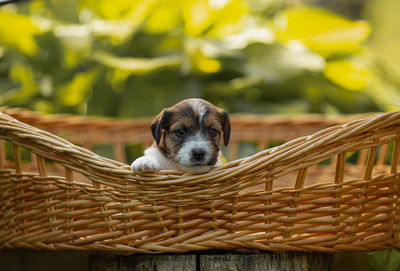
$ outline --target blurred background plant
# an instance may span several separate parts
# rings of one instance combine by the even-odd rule
[[[38,111],[53,113],[61,112],[134,118],[154,115],[162,108],[187,97],[203,97],[231,112],[270,113],[303,113],[308,112],[329,114],[395,110],[400,108],[400,67],[400,52],[397,47],[400,37],[400,21],[396,18],[400,3],[396,0],[347,1],[255,0],[171,0],[149,1],[114,0],[32,0],[3,5],[0,10],[0,105],[25,107]]]
[[[188,97],[202,97],[231,112],[241,112],[271,114],[282,113],[296,114],[311,113],[334,114],[400,110],[400,21],[398,17],[400,1],[396,0],[166,0],[153,1],[120,0],[32,0],[5,4],[0,7],[0,105],[26,108],[47,113],[68,113],[133,118],[153,116],[162,108]],[[399,270],[398,251],[371,253],[370,270]],[[356,271],[359,265],[362,260],[349,268]]]

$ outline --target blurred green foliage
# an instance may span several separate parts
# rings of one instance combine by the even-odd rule
[[[400,253],[398,250],[394,249],[392,250],[385,250],[367,253],[369,254],[369,270],[374,271],[379,271],[383,270],[388,271],[396,271],[400,270]]]
[[[371,111],[395,110],[400,108],[400,72],[399,68],[400,54],[397,48],[400,36],[396,10],[400,9],[398,0],[374,0],[366,5],[365,20],[352,20],[326,10],[304,4],[294,6],[290,0],[170,0],[148,1],[114,0],[34,0],[3,5],[0,9],[0,101],[1,105],[25,107],[44,112],[63,112],[128,117],[154,116],[162,108],[187,97],[202,97],[233,112],[270,113],[347,113]]]

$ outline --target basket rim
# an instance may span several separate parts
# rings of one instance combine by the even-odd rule
[[[175,189],[186,186],[193,186],[198,184],[223,187],[233,183],[234,179],[244,173],[251,174],[256,174],[261,171],[265,174],[266,180],[283,168],[283,164],[290,162],[292,166],[290,172],[297,170],[310,165],[309,153],[315,154],[326,146],[338,146],[334,151],[330,150],[332,157],[344,151],[347,146],[343,142],[351,138],[360,138],[366,142],[374,138],[374,134],[386,128],[391,130],[395,127],[400,127],[400,111],[387,113],[382,113],[375,117],[353,120],[345,124],[330,127],[313,134],[295,139],[276,147],[268,149],[247,157],[231,161],[204,174],[191,174],[178,171],[166,170],[153,173],[134,173],[127,164],[98,155],[84,148],[75,145],[68,141],[51,133],[19,121],[3,112],[0,112],[0,138],[6,139],[31,151],[56,162],[67,168],[77,171],[94,182],[121,189],[150,191],[157,187],[171,187]],[[234,189],[243,189],[242,185]]]
[[[76,145],[65,139],[46,131],[18,120],[11,115],[23,115],[29,118],[33,117],[37,119],[44,118],[46,122],[50,120],[44,115],[32,115],[31,111],[24,109],[6,108],[2,107],[0,111],[1,118],[0,129],[4,129],[4,125],[9,126],[13,123],[15,124],[14,128],[10,128],[10,130],[18,131],[18,127],[32,132],[27,134],[26,137],[37,135],[42,135],[52,141],[46,143],[54,143],[55,147],[59,144],[65,146],[65,150],[75,151],[98,158],[101,157],[108,164],[112,167],[116,165],[127,170],[128,165],[115,160],[103,157],[91,151]],[[400,115],[400,111],[385,113],[372,113],[344,116],[341,122],[351,120],[345,124],[332,126],[313,134],[295,139],[276,147],[261,151],[249,156],[231,161],[219,167],[212,170],[213,172],[222,170],[233,165],[243,164],[255,159],[261,155],[269,154],[275,150],[283,148],[299,139],[311,139],[319,134],[325,133],[330,130],[342,131],[354,126],[369,125],[388,118],[393,115]],[[255,121],[281,122],[290,119],[307,120],[310,122],[325,120],[337,120],[337,116],[330,116],[326,117],[315,114],[311,114],[306,116],[286,116],[281,115],[271,116],[264,116],[238,113],[236,117],[237,122],[244,121],[248,122],[249,118]],[[112,118],[104,117],[85,117],[69,114],[51,115],[50,118],[64,116],[68,119],[63,118],[62,122],[75,121],[81,119],[90,123],[99,123],[105,120],[109,126],[116,122]],[[206,174],[195,175],[173,170],[163,170],[153,173],[144,173],[138,174],[132,173],[136,176],[148,176],[171,175],[171,174],[193,178],[206,175]],[[123,120],[123,119],[116,121],[131,126],[137,126],[148,125],[149,119],[144,118],[135,121]],[[152,180],[144,177],[143,181]],[[6,119],[7,123],[2,122]],[[5,114],[8,118],[4,118]],[[25,125],[17,125],[22,123]]]

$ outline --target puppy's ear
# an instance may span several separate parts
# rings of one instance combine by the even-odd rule
[[[159,144],[161,139],[162,133],[162,129],[166,129],[169,122],[170,117],[172,116],[172,112],[168,111],[169,110],[164,109],[153,121],[151,125],[151,129],[153,137],[157,144],[158,146]]]
[[[222,119],[222,127],[224,143],[225,146],[228,145],[230,137],[230,134],[231,128],[229,115],[225,110],[221,109],[219,111],[220,115],[221,113]]]

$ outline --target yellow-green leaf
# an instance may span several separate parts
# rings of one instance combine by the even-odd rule
[[[186,35],[193,37],[198,36],[207,32],[209,36],[222,38],[227,35],[237,34],[241,28],[241,20],[247,13],[247,8],[243,0],[210,0],[212,1],[204,0],[181,0],[181,8],[184,24],[184,30]]]
[[[35,40],[35,36],[42,33],[42,31],[32,20],[29,16],[18,14],[13,13],[2,10],[0,10],[0,44],[3,44],[6,48],[9,47],[18,50],[24,54],[31,56],[35,55],[38,51],[38,47]]]
[[[354,52],[360,48],[360,43],[366,39],[370,33],[370,27],[368,23],[364,21],[352,21],[340,16],[319,8],[305,6],[301,6],[288,9],[280,14],[274,22],[278,37],[281,41],[286,42],[293,40],[300,40],[309,48],[322,54],[328,56],[332,54],[341,54]]]
[[[226,1],[216,0],[209,2],[224,3],[224,5],[220,6],[216,5],[216,14],[212,29],[209,31],[208,35],[214,37],[219,38],[223,38],[229,35],[237,34],[243,31],[244,19],[248,13],[248,9],[243,0],[234,0]]]
[[[206,28],[210,26],[213,18],[212,8],[208,4],[208,0],[194,0],[192,1],[182,1],[182,13],[185,25],[184,29],[186,34],[190,36],[196,36],[202,33]]]
[[[105,36],[110,37],[112,42],[115,44],[119,44],[130,38],[131,36],[145,21],[154,8],[156,1],[125,0],[116,1],[114,0],[85,0],[82,6],[99,16],[93,18],[87,25],[91,28],[94,34],[98,36]]]
[[[225,164],[229,162],[227,158],[221,153],[220,156],[222,163],[223,164]]]
[[[91,70],[84,72],[76,74],[73,79],[61,86],[58,93],[63,104],[68,106],[72,106],[77,105],[83,102],[87,97],[88,93],[92,90],[92,86],[98,77],[99,73],[99,69],[96,68]]]
[[[221,69],[221,65],[220,61],[217,60],[206,56],[200,52],[196,53],[193,57],[192,55],[193,66],[203,73],[213,73],[217,72]]]
[[[357,91],[364,90],[367,86],[369,82],[372,75],[370,70],[368,66],[358,61],[354,60],[339,60],[337,61],[331,61],[326,64],[323,74],[329,79],[338,85],[345,88],[350,90]]]
[[[10,78],[16,83],[24,85],[33,84],[35,81],[34,71],[33,71],[32,67],[24,63],[20,62],[15,62],[11,67],[9,74]]]
[[[155,34],[168,32],[172,30],[173,28],[177,26],[180,20],[180,12],[178,4],[176,1],[161,1],[151,13],[146,23],[145,30],[150,33],[155,33]]]

